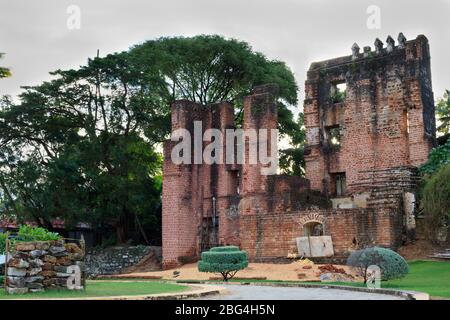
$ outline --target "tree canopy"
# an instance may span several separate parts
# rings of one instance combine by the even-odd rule
[[[437,118],[440,123],[437,129],[438,132],[444,134],[449,134],[450,132],[450,92],[449,90],[445,90],[445,92],[442,98],[438,99],[438,101],[436,105],[436,114]]]
[[[122,242],[130,238],[145,240],[159,232],[161,211],[161,173],[162,161],[157,145],[170,135],[170,104],[176,99],[188,99],[205,105],[225,100],[233,102],[237,108],[236,119],[238,124],[242,110],[242,100],[254,86],[266,83],[276,83],[281,88],[277,100],[279,107],[279,127],[281,134],[290,137],[295,146],[301,148],[305,133],[301,129],[302,122],[296,123],[289,108],[297,103],[297,87],[292,73],[283,62],[268,59],[260,53],[254,52],[247,43],[218,36],[203,36],[189,37],[162,38],[145,42],[127,51],[89,59],[86,65],[77,69],[52,71],[54,79],[32,87],[25,87],[18,104],[5,97],[0,103],[0,185],[4,206],[3,212],[22,220],[30,219],[51,230],[52,218],[63,218],[68,225],[81,221],[88,222],[95,228],[101,228],[106,224],[115,226],[118,240]],[[284,164],[285,169],[297,173],[301,171],[298,161],[303,161],[293,148]]]
[[[0,78],[3,78],[11,76],[11,73],[9,69],[4,67],[1,67],[0,65]],[[0,60],[4,55],[4,53],[0,53]]]

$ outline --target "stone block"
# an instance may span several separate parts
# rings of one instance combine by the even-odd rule
[[[32,276],[24,278],[26,283],[29,283],[40,282],[44,280],[44,276],[40,275],[36,276]]]
[[[47,254],[47,251],[43,250],[34,250],[30,252],[30,256],[33,258],[37,258],[43,256]]]
[[[54,267],[54,271],[56,271],[58,273],[67,273],[67,271],[68,267],[66,266],[56,266]]]
[[[49,255],[45,255],[42,260],[45,262],[52,263],[54,264],[55,262],[56,264],[57,258]]]
[[[41,259],[37,258],[36,259],[30,260],[29,259],[30,266],[32,266],[34,268],[42,267],[44,264],[44,263]]]
[[[15,249],[15,251],[31,251],[36,249],[35,244],[31,242],[17,242],[14,247]]]
[[[7,270],[7,275],[10,276],[21,277],[26,276],[27,269],[21,269],[12,267],[8,267]]]
[[[57,279],[55,278],[47,278],[49,279],[44,279],[42,283],[46,287],[52,286],[57,284]]]
[[[7,282],[7,286],[10,287],[16,288],[19,287],[24,287],[25,285],[25,281],[24,277],[17,277],[9,276],[6,278]]]
[[[72,264],[72,262],[69,258],[68,256],[63,256],[65,257],[61,257],[57,258],[56,262],[55,264],[64,266],[68,266]]]
[[[65,248],[64,246],[50,246],[49,251],[50,254],[56,257],[59,257],[66,256],[68,253]]]
[[[77,244],[73,243],[67,243],[65,246],[66,250],[70,253],[76,253],[83,254],[83,252],[82,250]]]
[[[50,246],[50,243],[47,241],[37,241],[39,242],[35,242],[35,246],[37,250],[48,250]]]
[[[38,274],[42,271],[42,268],[40,267],[36,268],[34,268],[28,269],[27,274],[29,276],[34,276]]]
[[[29,267],[29,263],[26,261],[22,259],[12,258],[14,259],[9,260],[8,265],[10,267],[19,268],[27,268]]]
[[[308,237],[300,237],[296,238],[299,255],[306,257],[330,257],[334,255],[333,245],[332,241],[331,236],[312,236]]]
[[[42,266],[42,270],[46,271],[51,270],[53,270],[54,265],[50,263],[44,263]]]
[[[36,282],[30,282],[32,283],[27,283],[26,287],[27,286],[30,289],[44,289],[44,285],[42,283]]]
[[[46,271],[41,271],[39,274],[39,275],[47,278],[56,276],[56,272],[54,271],[48,270],[44,270]]]
[[[7,287],[6,290],[8,294],[23,294],[27,293],[29,289],[25,287],[26,288],[15,288]]]

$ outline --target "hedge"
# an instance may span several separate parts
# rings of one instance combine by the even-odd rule
[[[215,247],[210,249],[210,251],[203,252],[201,255],[201,259],[198,263],[198,270],[202,272],[221,273],[225,281],[226,281],[234,276],[238,270],[242,270],[248,266],[248,257],[246,251],[240,251],[238,247],[234,246],[226,246],[222,247]]]
[[[372,265],[377,265],[381,270],[381,274],[382,280],[387,280],[401,278],[409,273],[409,267],[404,258],[397,253],[387,248],[376,247],[372,247],[353,252],[349,257],[347,261],[347,265],[358,268],[362,271],[362,274],[366,281],[366,276],[367,268]]]

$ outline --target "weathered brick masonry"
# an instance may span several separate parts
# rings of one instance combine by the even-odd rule
[[[416,168],[426,160],[430,149],[435,143],[435,124],[428,41],[423,35],[409,42],[400,33],[396,47],[392,38],[388,36],[386,49],[378,38],[373,52],[367,46],[361,54],[356,44],[352,48],[352,55],[311,64],[305,85],[306,96],[304,108],[307,137],[306,157],[306,178],[280,175],[261,175],[262,164],[182,164],[176,165],[170,160],[172,147],[179,142],[167,141],[164,146],[163,219],[163,264],[166,269],[197,258],[202,251],[214,245],[234,244],[249,252],[251,260],[273,260],[286,257],[288,253],[297,252],[295,238],[310,234],[306,226],[320,224],[321,234],[331,236],[335,257],[345,257],[350,251],[369,245],[378,245],[395,248],[409,237],[414,237],[414,195],[417,177]],[[194,135],[194,120],[202,121],[202,134],[209,128],[227,129],[234,128],[234,107],[226,102],[210,106],[203,106],[184,100],[172,104],[172,129],[184,128]],[[244,129],[273,129],[277,128],[276,87],[271,85],[254,88],[251,95],[244,99]],[[344,83],[346,87],[344,98],[336,99],[338,89]],[[246,144],[244,153],[248,156],[250,146]],[[192,151],[195,143],[210,144],[192,141]],[[268,149],[273,148],[268,141]]]

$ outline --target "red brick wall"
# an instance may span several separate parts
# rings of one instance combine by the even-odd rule
[[[307,142],[310,152],[306,157],[306,176],[311,182],[312,188],[324,191],[332,190],[330,173],[345,172],[349,195],[353,192],[352,186],[360,180],[360,172],[373,169],[383,169],[404,166],[418,166],[424,163],[433,144],[435,123],[432,97],[428,42],[425,37],[420,36],[415,40],[407,42],[405,50],[397,47],[392,52],[379,54],[373,53],[371,58],[360,57],[354,60],[350,56],[312,64],[305,86],[306,95],[305,106],[305,122],[307,130]],[[326,126],[339,125],[341,132],[341,145],[338,151],[327,151]],[[343,81],[347,83],[347,95],[343,104],[334,104],[329,99],[330,87],[332,83]]]
[[[253,260],[282,258],[296,249],[295,238],[303,235],[303,223],[312,217],[317,217],[323,222],[325,235],[331,235],[336,256],[345,257],[350,251],[366,246],[378,245],[395,248],[402,242],[404,234],[404,217],[401,199],[402,192],[413,190],[415,186],[415,167],[424,162],[434,142],[435,122],[428,42],[423,35],[407,43],[405,48],[396,47],[393,52],[372,53],[370,57],[361,56],[354,60],[349,56],[312,64],[307,76],[304,107],[307,144],[305,151],[307,179],[278,175],[269,176],[261,175],[262,164],[248,164],[249,145],[245,144],[246,162],[242,165],[208,164],[174,165],[170,160],[170,152],[174,142],[166,142],[164,149],[165,154],[163,190],[163,264],[165,268],[176,266],[187,257],[195,258],[211,245],[240,245]],[[186,128],[193,134],[193,122],[200,119],[203,123],[203,132],[209,128],[233,128],[234,119],[233,106],[225,102],[211,106],[202,106],[183,100],[172,104],[172,128]],[[244,129],[273,129],[277,128],[276,87],[272,85],[256,87],[250,96],[244,98]],[[362,191],[370,193],[366,209],[331,209],[328,198],[334,194],[333,173],[346,173],[348,195]],[[347,96],[343,103],[332,103],[329,96],[331,84],[343,81],[347,82]],[[327,141],[327,128],[338,125],[341,130],[340,149],[331,148]],[[213,202],[219,219],[218,228],[215,232],[210,223],[214,214]]]
[[[332,236],[335,257],[346,257],[351,251],[366,246],[376,245],[394,248],[398,247],[401,239],[399,234],[394,231],[400,222],[398,215],[380,210],[364,209],[340,209],[336,210],[305,210],[284,214],[260,214],[240,216],[240,228],[246,232],[241,234],[241,247],[248,252],[250,259],[254,261],[285,258],[292,250],[296,250],[296,238],[304,235],[303,230],[304,218],[312,214],[318,214],[323,217],[324,234]]]

